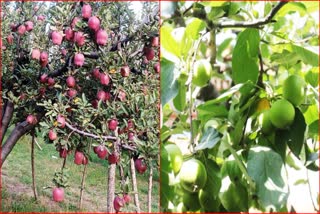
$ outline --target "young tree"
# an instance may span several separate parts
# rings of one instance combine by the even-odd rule
[[[317,51],[319,47],[318,33],[319,21],[313,17],[318,17],[319,4],[314,2],[234,2],[213,1],[209,2],[172,2],[162,5],[161,48],[161,100],[163,111],[162,115],[161,140],[164,144],[161,150],[161,207],[163,211],[176,212],[196,211],[209,212],[241,212],[256,211],[271,212],[308,211],[299,209],[299,204],[292,203],[293,198],[301,198],[292,191],[297,180],[287,180],[294,172],[308,178],[308,174],[317,173],[319,168],[318,159],[319,146],[318,141],[318,68],[319,64]],[[317,186],[310,186],[310,179],[305,179],[303,185],[307,193],[304,208],[310,211],[319,211]]]
[[[74,155],[74,164],[88,164],[90,148],[94,149],[99,158],[108,159],[113,172],[108,174],[115,179],[115,165],[127,167],[129,158],[145,160],[149,168],[158,162],[156,155],[159,145],[159,72],[158,65],[159,51],[158,32],[159,8],[156,2],[144,3],[142,9],[135,13],[130,2],[69,2],[23,2],[2,2],[2,41],[2,92],[1,161],[2,165],[20,138],[25,134],[35,133],[36,137],[42,137],[45,142],[53,144],[64,160],[67,155]],[[65,161],[60,172],[56,173],[54,180],[58,188],[67,186],[63,170],[66,163]],[[109,191],[108,212],[114,211],[115,192]],[[61,200],[61,190],[54,189],[57,202]],[[122,194],[129,194],[128,185],[122,185]],[[14,126],[10,133],[6,133],[10,126]],[[113,188],[109,182],[109,190]]]

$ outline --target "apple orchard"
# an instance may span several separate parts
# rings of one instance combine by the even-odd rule
[[[31,135],[34,148],[34,138],[43,138],[46,143],[53,144],[61,159],[62,166],[60,171],[52,174],[53,182],[52,197],[55,202],[63,201],[65,192],[68,191],[68,178],[64,170],[68,164],[87,165],[90,161],[90,151],[94,151],[99,158],[109,162],[106,172],[108,170],[107,212],[121,211],[122,207],[134,201],[137,211],[140,211],[136,173],[150,173],[151,179],[154,170],[158,170],[159,132],[159,44],[158,31],[159,9],[157,3],[144,2],[141,11],[141,19],[135,19],[136,14],[128,6],[128,2],[108,2],[92,3],[76,2],[62,3],[30,2],[6,2],[1,5],[2,86],[1,167],[21,136]],[[125,180],[123,171],[130,171],[130,184],[116,181],[118,172],[121,180]],[[149,177],[148,207],[150,212],[152,202],[150,186],[153,182]],[[121,192],[115,192],[115,185],[121,184]],[[67,161],[67,156],[74,156],[73,163]],[[33,158],[31,162],[41,161]]]

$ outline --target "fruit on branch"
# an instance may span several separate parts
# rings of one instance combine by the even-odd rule
[[[26,20],[25,25],[27,31],[31,31],[33,28],[33,22],[31,21],[27,21]]]
[[[100,29],[100,22],[99,18],[95,17],[97,16],[93,16],[89,18],[88,23],[88,27],[93,30],[96,31]]]
[[[97,96],[96,96],[98,100],[103,100],[101,101],[105,102],[107,97],[105,96],[107,96],[105,91],[101,90],[100,89],[97,93]]]
[[[276,128],[283,129],[291,125],[294,119],[295,115],[295,110],[292,104],[288,101],[284,99],[280,99],[273,103],[270,109],[270,119],[272,123]]]
[[[59,32],[57,31],[53,31],[51,35],[51,37],[53,44],[57,45],[61,45],[63,39],[63,35]]]
[[[154,69],[156,73],[160,73],[160,64],[158,61],[155,65],[154,63]]]
[[[193,78],[192,81],[194,85],[201,87],[205,86],[207,84],[211,77],[212,69],[210,62],[204,59],[203,59],[196,61],[194,64]]]
[[[96,99],[94,100],[92,100],[91,103],[93,107],[93,108],[97,109],[98,107],[98,103],[100,102]]]
[[[78,17],[74,17],[71,24],[72,29],[74,29],[77,24],[81,19]]]
[[[40,57],[40,61],[41,67],[46,67],[46,66],[48,63],[48,53],[46,52],[41,52]]]
[[[64,190],[63,188],[55,187],[53,190],[52,194],[53,196],[53,201],[58,202],[62,202],[64,199]]]
[[[125,101],[126,99],[126,93],[122,90],[120,90],[118,94],[118,99],[119,97],[120,101]]]
[[[130,73],[130,69],[128,65],[124,65],[126,66],[122,66],[120,70],[120,72],[123,78],[124,77],[128,77]]]
[[[67,52],[68,51],[64,48],[61,49],[61,54],[64,56],[66,56]]]
[[[37,20],[40,21],[44,21],[46,17],[43,15],[39,15],[38,17],[37,15]]]
[[[100,73],[99,79],[100,77],[100,83],[103,85],[108,85],[110,81],[110,79],[109,75],[104,73]]]
[[[74,35],[74,42],[76,42],[78,46],[83,46],[85,43],[85,36],[83,32],[75,32]]]
[[[70,88],[67,92],[68,97],[69,95],[69,98],[74,98],[77,94],[77,90],[71,88],[71,90]]]
[[[39,93],[41,97],[45,95],[46,89],[47,88],[42,87],[39,89]]]
[[[114,199],[113,206],[114,204],[114,210],[115,208],[116,212],[119,212],[121,208],[122,207],[123,207],[125,203],[123,199],[124,198],[119,197],[121,196],[116,196]]]
[[[47,79],[47,82],[48,86],[52,86],[56,83],[55,82],[54,78],[50,77]]]
[[[135,124],[134,126],[134,121],[130,119],[129,121],[128,119],[127,126],[128,131],[129,130],[134,129]]]
[[[60,128],[64,128],[65,126],[66,121],[64,116],[60,115],[57,116],[57,121],[59,125]]]
[[[29,124],[34,125],[37,123],[37,118],[33,115],[28,115],[26,119],[26,120]]]
[[[48,79],[48,75],[46,74],[42,74],[40,77],[40,83],[47,83]]]
[[[72,76],[68,76],[67,80],[66,78],[66,83],[69,88],[71,88],[75,87],[76,83],[75,78]]]
[[[92,74],[94,78],[99,79],[100,79],[100,72],[98,68],[94,68],[96,69],[93,69]]]
[[[168,144],[164,147],[167,152],[169,156],[172,167],[174,174],[178,174],[179,170],[180,171],[183,161],[183,156],[181,151],[179,147],[175,144]]]
[[[67,29],[66,27],[64,34],[65,32],[65,36],[66,40],[71,41],[73,41],[74,34],[73,30],[69,27]]]
[[[66,158],[68,154],[68,150],[66,148],[62,148],[59,150],[59,154],[60,158]]]
[[[123,194],[123,199],[126,204],[129,204],[131,200],[131,198],[129,194]]]
[[[155,53],[153,49],[148,47],[145,47],[144,49],[144,53],[147,59],[148,61],[149,59],[149,61],[154,59]]]
[[[159,45],[159,37],[152,37],[151,40],[151,45],[154,47],[158,47]]]
[[[193,158],[184,162],[183,163],[179,173],[180,181],[181,186],[187,191],[192,192],[197,192],[205,186],[207,179],[207,173],[205,167],[202,163],[202,162],[198,160]]]
[[[85,155],[82,161],[82,165],[87,165],[88,163],[88,159]]]
[[[11,44],[13,43],[13,40],[14,38],[12,34],[11,34],[6,37],[8,38],[6,38],[8,43]]]
[[[77,165],[81,165],[83,162],[84,157],[85,157],[83,153],[79,151],[75,151],[74,159],[74,163]]]
[[[76,55],[75,53],[74,60],[74,64],[77,66],[81,66],[79,67],[83,66],[84,62],[84,58],[85,59],[83,54],[79,53],[77,53]]]
[[[31,58],[36,60],[40,60],[40,50],[38,49],[33,49],[32,51]]]
[[[96,43],[99,45],[106,45],[108,39],[108,35],[106,31],[102,29],[101,29],[97,31],[96,34]]]
[[[83,4],[82,11],[82,17],[86,19],[89,19],[87,18],[91,17],[92,9],[90,5],[89,4],[85,4],[84,6]]]
[[[134,140],[134,136],[135,136],[134,132],[130,132],[132,131],[128,132],[128,139],[129,141],[133,141]]]
[[[25,25],[21,25],[17,28],[19,29],[17,30],[19,35],[23,35],[26,31],[26,29]]]
[[[142,158],[138,158],[140,159],[136,159],[135,162],[135,167],[137,171],[141,174],[142,174],[146,171],[147,167],[147,165],[144,159]]]
[[[53,141],[57,139],[57,133],[52,129],[50,129],[48,133],[49,138],[52,142]]]
[[[304,99],[305,93],[304,87],[305,85],[305,81],[299,76],[295,75],[291,75],[284,81],[283,88],[283,97],[289,101],[295,106],[297,106],[301,104]]]
[[[100,145],[94,148],[96,149],[94,150],[99,158],[101,159],[105,159],[107,157],[108,153],[108,152],[107,148],[103,145]]]
[[[111,164],[115,164],[119,162],[120,158],[118,153],[114,152],[108,156],[108,162]]]
[[[114,131],[115,131],[118,125],[118,123],[117,119],[112,119],[108,121],[108,126],[109,130]]]
[[[10,26],[10,28],[12,32],[16,32],[17,30],[17,24],[13,23],[11,23]]]

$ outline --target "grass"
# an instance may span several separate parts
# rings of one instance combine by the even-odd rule
[[[70,187],[65,189],[65,200],[61,203],[56,203],[52,201],[52,187],[54,186],[52,179],[55,171],[60,171],[63,160],[59,158],[58,153],[52,144],[46,144],[37,139],[42,150],[35,146],[35,172],[36,176],[37,190],[39,197],[38,201],[34,200],[32,188],[31,167],[31,159],[30,155],[31,149],[31,138],[25,135],[16,145],[8,157],[1,170],[2,176],[2,198],[1,202],[2,208],[1,210],[5,212],[72,212],[76,211],[105,212],[107,206],[106,201],[107,193],[107,172],[108,166],[107,161],[98,159],[93,152],[90,154],[91,160],[88,165],[87,170],[85,191],[83,197],[83,209],[78,211],[78,206],[83,167],[73,164],[73,155],[69,155],[67,159],[67,166],[70,176],[69,181]],[[147,212],[148,175],[147,171],[144,175],[137,174],[140,205],[141,210]],[[152,193],[152,212],[159,212],[159,174],[154,172],[154,179]],[[135,211],[135,207],[133,201],[133,194],[132,197],[132,202],[120,211],[131,212]],[[119,179],[117,176],[116,192],[119,192]]]

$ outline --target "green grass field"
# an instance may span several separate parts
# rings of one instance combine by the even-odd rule
[[[35,167],[37,190],[39,197],[37,201],[34,200],[32,188],[31,165],[31,137],[25,135],[16,145],[4,164],[1,172],[2,190],[2,199],[1,203],[3,212],[68,212],[79,211],[78,206],[80,193],[82,174],[84,167],[83,165],[79,166],[73,163],[73,155],[69,155],[67,159],[67,166],[70,175],[69,182],[71,186],[65,189],[65,200],[61,203],[57,203],[52,200],[52,188],[54,185],[52,179],[55,171],[61,168],[63,161],[52,144],[46,144],[37,139],[42,150],[35,146]],[[83,207],[80,211],[105,212],[107,205],[107,170],[108,164],[106,160],[100,160],[93,152],[90,154],[91,160],[87,167],[87,172],[85,190],[83,196]],[[137,174],[140,205],[142,211],[147,212],[148,170],[144,175]],[[152,212],[159,212],[159,174],[155,171],[152,193]],[[132,212],[136,210],[133,202],[133,195],[131,195],[132,201],[128,206],[123,208],[121,211]],[[119,180],[117,180],[116,188],[116,192],[119,192]]]

